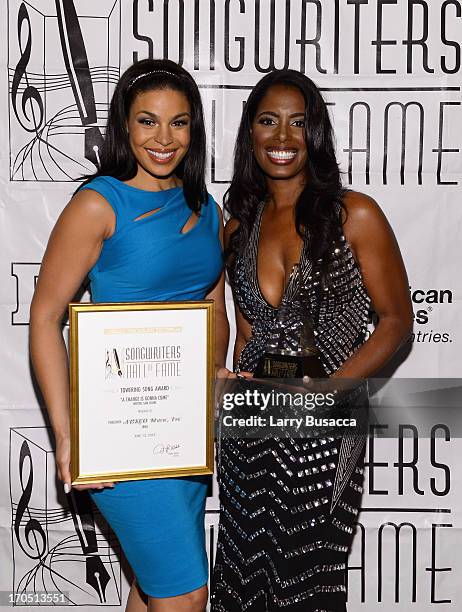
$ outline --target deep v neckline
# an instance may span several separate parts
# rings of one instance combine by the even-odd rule
[[[294,264],[290,273],[289,278],[282,293],[279,304],[275,306],[266,299],[261,289],[258,272],[258,261],[260,237],[262,218],[265,206],[264,201],[260,205],[255,222],[254,245],[254,261],[252,267],[254,285],[258,299],[274,311],[279,311],[286,298],[287,295],[292,286],[294,278],[298,275],[294,273],[297,268],[301,270],[304,263],[306,251],[306,240],[303,240],[298,263]]]

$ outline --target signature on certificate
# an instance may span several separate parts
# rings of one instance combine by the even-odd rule
[[[169,444],[159,443],[154,446],[153,451],[153,455],[165,455],[176,456],[180,455],[179,450],[181,446],[180,444]]]

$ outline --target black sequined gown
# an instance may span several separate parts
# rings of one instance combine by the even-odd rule
[[[211,606],[212,612],[262,612],[282,609],[325,612],[346,611],[346,562],[361,501],[365,437],[345,434],[341,437],[309,438],[236,439],[224,438],[219,441],[217,462],[220,491],[220,520],[216,559],[212,584]],[[331,267],[331,289],[320,292],[316,272],[309,258],[307,244],[302,249],[300,267],[304,280],[310,287],[310,309],[315,322],[316,340],[325,370],[331,375],[365,340],[370,301],[362,281],[361,273],[343,236]],[[252,335],[239,357],[238,370],[253,371],[265,349],[268,336],[275,324],[278,311],[266,302],[259,288],[257,277],[257,250],[263,205],[260,205],[245,254],[236,261],[232,280],[234,294],[241,311],[252,324]],[[288,332],[287,344],[296,343],[297,335]],[[291,288],[289,283],[283,299],[289,298]],[[291,328],[297,329],[296,312]]]

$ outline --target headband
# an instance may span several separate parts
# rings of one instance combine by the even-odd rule
[[[132,80],[127,89],[127,91],[129,91],[137,81],[148,76],[155,74],[166,74],[172,77],[178,79],[182,79],[181,75],[176,74],[170,71],[162,69],[156,69],[139,75]]]

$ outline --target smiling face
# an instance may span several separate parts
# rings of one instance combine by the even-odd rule
[[[304,135],[305,129],[305,101],[301,92],[296,87],[281,85],[275,85],[270,87],[260,102],[254,119],[252,123],[252,142],[255,159],[268,178],[275,179],[295,179],[303,183],[305,179],[305,168],[307,156],[306,144]]]
[[[146,182],[150,183],[154,179],[167,179],[173,175],[177,167],[188,151],[190,143],[190,105],[185,95],[178,91],[170,89],[157,89],[138,94],[131,105],[127,122],[127,127],[130,146],[138,165],[137,181],[142,183]]]

